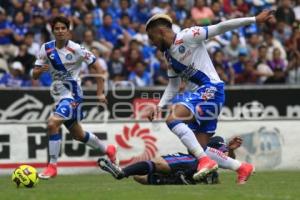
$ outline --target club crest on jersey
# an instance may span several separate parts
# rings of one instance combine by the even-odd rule
[[[179,53],[183,54],[185,52],[185,48],[182,44],[179,48]]]
[[[64,57],[68,60],[72,60],[72,55],[70,54],[68,54]]]
[[[53,60],[55,56],[52,52],[49,57],[51,57],[49,58]]]

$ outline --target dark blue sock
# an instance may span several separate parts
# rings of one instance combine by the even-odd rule
[[[155,172],[155,164],[151,161],[142,161],[128,166],[124,168],[123,169],[124,174],[126,177],[134,175],[143,175],[150,174]]]

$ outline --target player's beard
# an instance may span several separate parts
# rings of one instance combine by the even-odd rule
[[[164,52],[170,48],[170,46],[163,40],[161,41],[160,50],[162,52]]]

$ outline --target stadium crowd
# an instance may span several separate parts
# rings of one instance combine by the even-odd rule
[[[0,0],[0,87],[28,87],[51,86],[51,75],[45,72],[38,81],[31,79],[31,71],[34,66],[35,58],[39,51],[41,44],[53,39],[50,23],[53,16],[64,15],[70,19],[72,31],[69,38],[81,44],[86,48],[90,50],[97,56],[97,60],[106,72],[109,86],[114,82],[119,82],[126,86],[129,81],[138,87],[164,85],[168,84],[167,73],[167,62],[162,53],[154,48],[149,42],[145,29],[145,22],[155,13],[165,13],[170,15],[174,22],[173,30],[177,32],[185,28],[197,25],[204,26],[217,23],[228,19],[246,16],[253,16],[264,9],[273,9],[276,21],[263,26],[259,26],[255,24],[244,27],[234,32],[229,32],[207,41],[207,48],[217,71],[223,81],[230,85],[245,84],[300,84],[300,0],[189,0]],[[83,86],[90,86],[94,84],[94,79],[87,76],[90,72],[88,66],[82,66]]]

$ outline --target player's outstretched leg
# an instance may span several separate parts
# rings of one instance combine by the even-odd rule
[[[237,179],[237,183],[240,184],[245,184],[246,182],[254,171],[254,167],[252,164],[248,163],[242,163],[239,161],[230,157],[229,157],[224,153],[216,149],[209,147],[207,147],[205,152],[209,157],[217,162],[219,167],[225,169],[229,169],[237,172],[238,177]]]
[[[99,150],[101,155],[107,155],[107,156],[111,162],[118,165],[119,163],[119,161],[117,155],[117,148],[115,145],[111,144],[107,145],[97,137],[94,133],[86,131],[84,134],[84,138],[82,140],[80,137],[79,141],[81,141],[87,145],[94,149],[98,149]]]
[[[121,168],[114,164],[110,161],[106,159],[102,158],[99,158],[97,162],[100,168],[105,171],[111,174],[114,178],[118,179],[118,180],[123,178],[125,177],[124,173]]]

